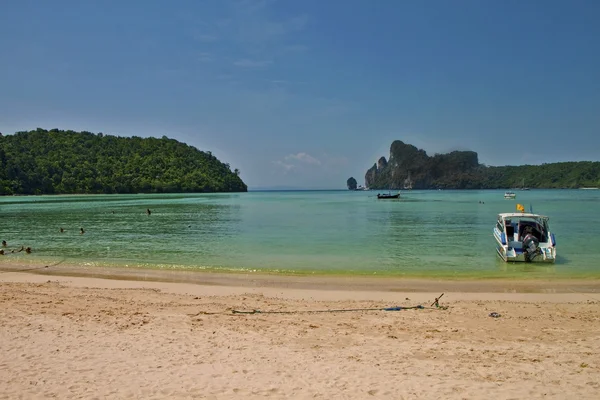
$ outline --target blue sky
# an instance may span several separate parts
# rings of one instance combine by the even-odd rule
[[[285,186],[304,188],[344,188],[347,177],[353,176],[362,184],[366,170],[382,155],[388,157],[390,144],[395,138],[424,149],[429,154],[468,149],[478,152],[480,162],[490,165],[512,165],[600,159],[600,1],[457,0],[453,1],[349,0],[203,0],[153,1],[149,0],[57,1],[5,0],[0,11],[0,131],[6,134],[38,127],[83,130],[123,136],[168,136],[210,152],[237,169],[250,188]]]

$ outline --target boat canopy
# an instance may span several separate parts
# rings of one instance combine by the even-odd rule
[[[546,220],[546,221],[550,218],[547,216],[530,213],[523,213],[517,212],[519,213],[504,213],[498,214],[498,218],[504,218],[502,219],[510,218],[508,219],[517,218],[528,218]]]

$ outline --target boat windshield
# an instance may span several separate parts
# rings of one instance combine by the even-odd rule
[[[519,220],[517,226],[517,231],[520,238],[524,236],[529,233],[533,234],[540,242],[546,242],[548,238],[548,233],[547,224],[544,219],[534,218],[523,218]]]

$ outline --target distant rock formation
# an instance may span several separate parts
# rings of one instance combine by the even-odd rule
[[[551,163],[539,165],[504,166],[487,166],[479,164],[477,152],[470,151],[458,151],[430,156],[423,150],[397,140],[391,144],[389,160],[382,157],[365,173],[365,185],[370,189],[385,189],[389,190],[414,189],[491,189],[526,188],[560,188],[600,187],[600,162],[587,161]]]
[[[468,175],[474,173],[480,167],[477,153],[470,151],[456,151],[446,154],[437,154],[432,157],[428,156],[426,152],[402,141],[396,140],[391,144],[389,160],[382,157],[365,173],[365,185],[372,189],[403,189],[407,188],[422,189],[442,187],[454,187],[467,188],[470,184],[464,179]]]
[[[347,181],[347,186],[349,190],[356,190],[357,188],[357,182],[355,178],[354,177],[350,177]]]

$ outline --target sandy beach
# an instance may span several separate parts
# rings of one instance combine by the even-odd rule
[[[600,391],[600,315],[600,285],[595,281],[506,282],[502,281],[448,281],[318,277],[285,277],[126,270],[77,270],[68,267],[24,268],[3,265],[0,271],[0,399],[74,398],[147,399],[310,398],[363,399],[372,398],[401,399],[424,398],[465,399],[598,398]],[[430,307],[435,297],[443,293],[441,308]],[[420,305],[426,307],[384,311],[389,307],[412,307]]]

